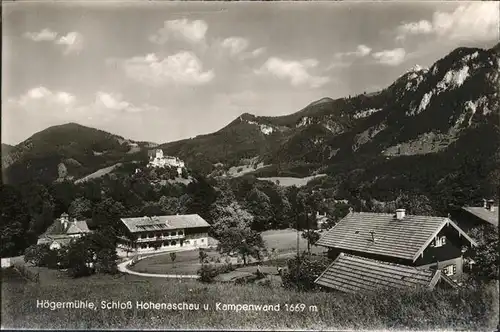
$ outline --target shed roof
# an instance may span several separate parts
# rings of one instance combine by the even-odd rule
[[[442,273],[438,270],[433,271],[397,264],[389,263],[371,259],[341,253],[335,260],[315,281],[317,284],[340,291],[350,293],[363,292],[386,288],[394,288],[398,289],[426,287],[431,289],[436,285]]]
[[[499,215],[498,206],[493,212],[488,209],[484,207],[466,207],[468,206],[461,208],[464,210],[485,221],[493,225],[498,227]]]
[[[138,232],[147,231],[166,230],[188,228],[210,227],[210,225],[201,217],[197,214],[191,214],[189,215],[178,215],[160,216],[148,217],[126,218],[121,218],[121,220],[131,233]]]
[[[317,245],[333,248],[398,258],[415,261],[423,251],[444,226],[449,225],[453,227],[473,245],[477,244],[453,222],[449,218],[441,217],[407,215],[401,220],[396,219],[393,214],[360,212],[358,213],[350,213],[336,225],[320,238]],[[371,231],[374,235],[376,241],[373,241]]]

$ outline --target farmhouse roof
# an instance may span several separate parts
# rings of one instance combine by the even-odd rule
[[[473,245],[478,245],[449,218],[441,217],[406,215],[401,221],[392,214],[378,213],[351,212],[335,226],[321,237],[317,244],[326,247],[404,259],[415,261],[419,256],[445,226],[453,227],[457,231]]]
[[[418,269],[414,267],[391,263],[341,253],[334,261],[315,281],[317,284],[340,291],[350,293],[372,291],[379,289],[395,288],[400,289],[426,287],[432,289],[437,283],[441,275],[441,270],[432,270]]]
[[[158,216],[148,217],[126,218],[121,218],[121,220],[131,233],[145,231],[165,230],[187,228],[210,227],[210,225],[201,217],[197,214],[191,214],[189,215],[178,215]]]
[[[63,221],[60,217],[54,221],[54,223],[48,227],[41,237],[46,237],[56,235],[76,234],[79,233],[89,233],[90,231],[87,224],[86,220],[81,220],[67,221],[67,226],[65,226]]]
[[[493,211],[490,210],[483,207],[469,207],[465,206],[467,207],[462,207],[462,209],[479,218],[495,226],[498,226],[499,217],[498,212],[499,214],[498,208]]]

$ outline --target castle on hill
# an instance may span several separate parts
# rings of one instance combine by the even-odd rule
[[[177,167],[177,171],[180,177],[182,173],[182,169],[185,167],[185,163],[177,157],[169,156],[164,156],[162,149],[157,149],[155,150],[151,150],[150,153],[148,167],[162,168],[169,167]]]

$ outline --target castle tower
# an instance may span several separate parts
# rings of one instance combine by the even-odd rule
[[[156,158],[159,159],[163,159],[164,155],[163,157],[163,150],[161,149],[157,149],[156,152]]]

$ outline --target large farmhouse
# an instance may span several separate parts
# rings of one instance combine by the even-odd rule
[[[369,213],[350,213],[320,239],[316,244],[328,248],[328,255],[335,260],[326,271],[315,280],[317,284],[343,292],[353,292],[385,287],[394,288],[424,286],[433,289],[439,282],[452,286],[461,282],[463,270],[463,253],[472,246],[478,245],[463,230],[447,217],[439,217],[406,215],[405,209],[398,209],[395,214]]]
[[[147,217],[129,218],[122,218],[121,220],[127,231],[127,238],[120,238],[120,245],[128,247],[128,249],[137,249],[138,252],[149,252],[157,250],[161,250],[181,248],[201,248],[208,247],[208,230],[210,226],[206,221],[197,214],[189,215],[176,215]]]
[[[75,220],[77,219],[70,220],[68,213],[63,213],[60,218],[56,219],[53,224],[49,226],[47,230],[43,234],[39,236],[37,244],[49,244],[50,249],[59,249],[63,246],[69,244],[73,239],[78,238],[87,234],[91,233],[85,220]]]

